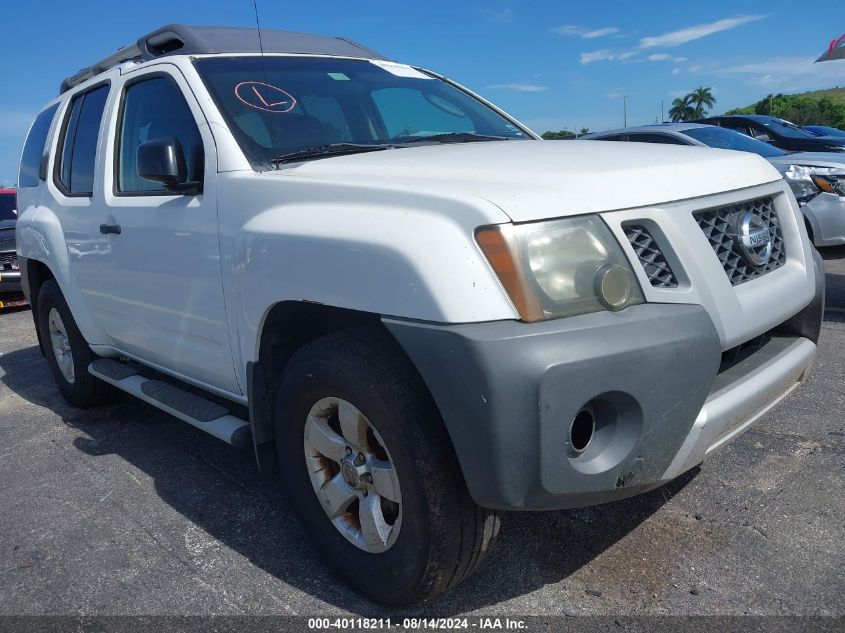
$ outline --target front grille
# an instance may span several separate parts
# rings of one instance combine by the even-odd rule
[[[756,337],[722,353],[719,371],[717,372],[720,374],[737,365],[751,356],[758,351],[771,340],[771,336],[768,332]]]
[[[786,260],[783,238],[777,214],[771,196],[724,207],[695,212],[694,217],[710,243],[732,285],[738,285],[756,278],[782,266]],[[767,263],[760,265],[754,264],[743,254],[736,239],[736,229],[732,220],[738,214],[750,212],[760,219],[769,232],[772,243],[772,253]]]
[[[622,227],[641,264],[651,285],[658,288],[674,288],[678,286],[676,277],[657,243],[645,226],[637,224],[629,224]]]
[[[6,271],[17,270],[18,268],[16,252],[13,251],[11,252],[0,253],[0,271]]]

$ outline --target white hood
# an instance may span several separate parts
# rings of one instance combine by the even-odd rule
[[[445,195],[475,196],[492,202],[516,222],[653,205],[744,188],[778,180],[781,176],[768,162],[756,155],[714,149],[608,142],[579,143],[570,141],[503,141],[419,146],[314,160],[286,166],[273,174],[346,183],[365,181],[370,185],[430,191]]]

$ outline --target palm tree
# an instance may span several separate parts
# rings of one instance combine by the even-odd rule
[[[682,98],[675,98],[669,111],[669,115],[672,121],[675,122],[685,121],[695,117],[695,111],[690,102],[690,94]]]
[[[710,87],[699,87],[686,96],[692,106],[694,106],[694,114],[695,118],[703,118],[707,113],[706,109],[712,108],[715,104],[716,100],[713,96]]]

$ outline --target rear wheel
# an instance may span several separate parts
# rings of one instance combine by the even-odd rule
[[[38,325],[43,354],[46,358],[55,382],[63,397],[71,404],[81,408],[85,408],[108,402],[114,398],[116,391],[109,385],[91,375],[88,371],[88,365],[99,357],[90,348],[76,325],[69,308],[55,280],[49,279],[42,284],[38,296],[36,321]]]
[[[376,601],[391,604],[409,604],[430,598],[470,575],[493,546],[501,520],[495,512],[478,507],[469,497],[447,432],[423,385],[392,341],[377,331],[353,330],[320,338],[297,352],[287,364],[279,386],[276,408],[277,448],[285,484],[309,534],[328,563],[354,588]]]

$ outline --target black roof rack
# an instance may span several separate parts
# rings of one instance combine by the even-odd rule
[[[194,27],[177,24],[171,24],[158,29],[140,38],[133,44],[123,47],[111,55],[63,80],[60,89],[60,94],[118,64],[130,61],[145,61],[169,55],[182,55],[224,53],[257,53],[261,51],[257,30],[252,28],[216,27]],[[266,29],[261,29],[261,44],[265,53],[295,53],[351,57],[383,60],[387,58],[350,39],[339,37],[330,37],[297,32]]]

